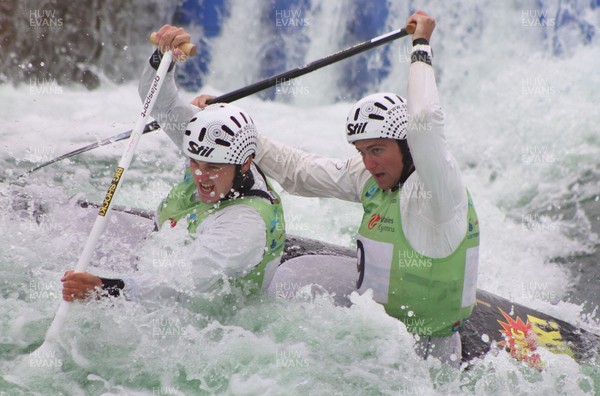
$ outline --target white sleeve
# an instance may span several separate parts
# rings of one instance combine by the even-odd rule
[[[246,205],[235,205],[224,209],[205,219],[198,228],[194,240],[183,253],[191,262],[191,270],[188,274],[192,277],[193,291],[198,292],[206,291],[219,280],[225,278],[240,278],[247,274],[262,260],[266,242],[266,226],[260,214],[253,208]],[[160,275],[149,273],[141,273],[122,277],[125,284],[124,294],[127,299],[152,303],[160,299],[169,298],[177,299],[182,288],[180,284],[173,284]]]
[[[262,259],[265,251],[266,239],[266,227],[262,218],[255,208],[245,205],[235,205],[224,209],[204,220],[196,232],[195,239],[189,250],[192,261],[195,287],[197,291],[205,291],[224,276],[232,278],[240,278],[249,273]]]
[[[174,78],[174,71],[172,70],[166,74],[163,84],[156,99],[151,115],[157,121],[161,128],[170,138],[174,142],[178,149],[181,149],[183,138],[183,134],[188,123],[193,116],[198,110],[198,108],[182,100],[178,93]],[[143,102],[145,99],[155,77],[156,72],[147,61],[139,82],[138,92]]]
[[[445,246],[445,253],[452,252],[462,240],[466,231],[466,214],[468,200],[458,164],[447,148],[444,133],[444,118],[439,99],[433,68],[422,61],[410,64],[408,91],[408,100],[409,124],[407,134],[407,139],[414,162],[416,177],[404,187],[427,192],[427,199],[412,202],[414,207],[406,218],[420,216],[420,229],[412,224],[406,228],[407,237],[413,246],[422,245],[423,250],[431,251],[431,243]],[[430,234],[430,238],[417,237],[418,233],[422,236],[425,228],[431,229],[425,234]],[[412,239],[421,239],[423,243],[413,243]],[[438,252],[435,256],[445,255]],[[415,181],[423,185],[414,185]]]
[[[360,202],[360,196],[364,185],[370,176],[362,163],[362,159],[358,156],[345,160],[338,160],[307,153],[289,146],[272,141],[259,134],[259,143],[258,150],[255,160],[263,171],[270,177],[277,181],[287,192],[308,197],[329,197],[356,202]]]

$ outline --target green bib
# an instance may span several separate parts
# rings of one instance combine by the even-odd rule
[[[285,227],[282,204],[278,196],[267,183],[269,192],[275,200],[272,204],[262,197],[250,196],[220,201],[214,204],[207,204],[195,199],[196,185],[191,176],[190,168],[187,168],[183,181],[172,188],[167,197],[159,205],[157,212],[157,223],[160,228],[168,220],[173,228],[178,221],[185,217],[187,221],[187,228],[192,238],[194,238],[198,226],[209,216],[227,207],[235,205],[247,205],[257,210],[265,223],[266,229],[266,244],[262,260],[255,267],[252,271],[242,278],[242,281],[249,281],[261,288],[265,277],[266,268],[271,264],[277,266],[283,252],[285,241]]]
[[[461,327],[462,321],[470,316],[475,303],[478,260],[479,232],[478,219],[470,196],[467,191],[468,199],[467,226],[466,235],[457,248],[450,256],[443,258],[433,258],[421,255],[411,247],[402,230],[400,207],[401,190],[393,191],[382,191],[371,177],[364,188],[362,194],[364,213],[357,240],[358,273],[357,289],[362,292],[372,288],[374,299],[383,304],[387,313],[403,322],[409,332],[425,336],[448,336]]]

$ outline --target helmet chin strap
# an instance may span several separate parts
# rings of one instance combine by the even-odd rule
[[[405,140],[397,140],[401,153],[403,157],[403,169],[397,186],[392,189],[394,191],[402,187],[402,186],[408,178],[415,170],[414,164],[407,141]]]
[[[415,168],[413,162],[412,164],[412,160],[410,163],[406,163],[403,165],[403,169],[397,188],[401,188],[410,175],[414,172]]]
[[[242,171],[242,165],[236,163],[234,177],[231,190],[222,200],[230,199],[245,195],[249,191],[250,191],[255,182],[253,174],[249,168],[244,174]]]

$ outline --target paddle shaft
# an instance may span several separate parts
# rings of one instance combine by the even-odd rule
[[[401,38],[413,33],[417,25],[413,23],[408,25],[404,28],[393,31],[363,42],[320,59],[303,66],[275,75],[242,88],[233,91],[207,101],[207,104],[220,103],[229,103],[282,83],[288,82],[288,81],[347,58],[397,39]]]
[[[413,33],[415,28],[415,24],[409,24],[405,28],[393,31],[340,51],[336,53],[303,66],[287,71],[217,97],[207,101],[207,104],[218,103],[228,103],[245,97],[311,72],[336,62],[347,58],[370,49]],[[61,156],[33,168],[16,178],[15,181],[26,176],[39,169],[56,162],[90,150],[105,145],[129,138],[132,132],[131,130],[121,133],[100,142],[94,143]],[[154,121],[145,126],[144,133],[149,133],[161,127]],[[155,32],[151,38],[151,42],[156,42]]]
[[[106,227],[110,214],[110,210],[115,197],[124,178],[125,173],[129,166],[138,143],[142,135],[148,117],[153,107],[167,72],[172,59],[172,52],[169,51],[164,54],[157,72],[149,91],[143,104],[142,110],[133,129],[126,149],[121,158],[117,167],[110,185],[101,206],[88,238],[74,270],[76,272],[84,272],[92,256],[101,235]],[[50,328],[48,329],[44,343],[40,348],[48,348],[47,343],[58,338],[61,329],[68,313],[70,304],[62,299]]]
[[[62,160],[91,150],[103,146],[111,144],[115,142],[127,139],[130,137],[133,129],[120,133],[114,136],[88,145],[43,163],[31,169],[17,177],[15,181],[25,177],[41,168]],[[149,122],[151,123],[146,124],[142,133],[145,134],[160,128],[160,127],[156,121]]]

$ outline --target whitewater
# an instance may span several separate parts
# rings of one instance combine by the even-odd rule
[[[103,395],[210,394],[253,395],[310,394],[321,395],[520,394],[600,394],[600,357],[579,365],[570,357],[539,350],[545,363],[543,370],[532,369],[500,351],[475,361],[468,370],[456,371],[416,356],[405,326],[388,316],[369,294],[352,296],[352,307],[336,307],[331,297],[293,283],[282,285],[279,293],[295,297],[290,301],[270,295],[250,296],[225,286],[211,293],[195,293],[186,278],[190,263],[177,252],[183,248],[183,235],[175,229],[152,234],[150,223],[115,215],[88,271],[108,277],[135,271],[155,271],[174,284],[186,301],[170,296],[139,303],[121,299],[73,304],[58,350],[42,357],[30,354],[41,344],[61,297],[61,274],[75,265],[90,230],[95,212],[78,207],[77,198],[101,202],[126,142],[116,143],[47,167],[14,184],[14,179],[31,167],[75,149],[132,128],[142,107],[135,79],[120,85],[104,77],[96,90],[60,85],[53,80],[0,86],[0,166],[0,395],[43,394]],[[550,1],[471,8],[464,4],[438,6],[415,2],[438,19],[432,43],[438,84],[446,119],[447,142],[460,167],[480,217],[481,241],[478,287],[600,334],[599,308],[600,156],[600,49],[597,38],[582,40],[574,24],[562,30],[548,24],[561,22],[558,11],[567,8],[597,29],[600,16],[597,3],[574,2],[572,6]],[[275,102],[251,96],[235,103],[249,111],[262,134],[307,151],[339,159],[357,154],[345,140],[344,123],[353,100],[332,78],[343,66],[337,64],[289,84],[275,94]],[[182,176],[185,162],[181,153],[160,130],[143,137],[114,204],[153,210]],[[329,199],[294,197],[275,187],[283,199],[288,233],[352,247],[362,212],[360,205]],[[260,44],[243,46],[240,17],[254,2],[235,6],[214,45],[218,48],[239,47],[214,52],[212,72],[200,92],[218,95],[258,79],[251,60]],[[390,43],[391,72],[371,89],[384,89],[406,95],[409,40]],[[308,62],[343,47],[321,31],[309,31],[312,46],[305,53]],[[339,16],[340,9],[333,2],[305,17],[316,30],[326,28],[316,19]],[[409,15],[406,9],[391,12],[388,23],[402,24]],[[547,10],[544,27],[534,11]],[[191,101],[197,93],[181,91]],[[25,369],[14,371],[24,361]]]

